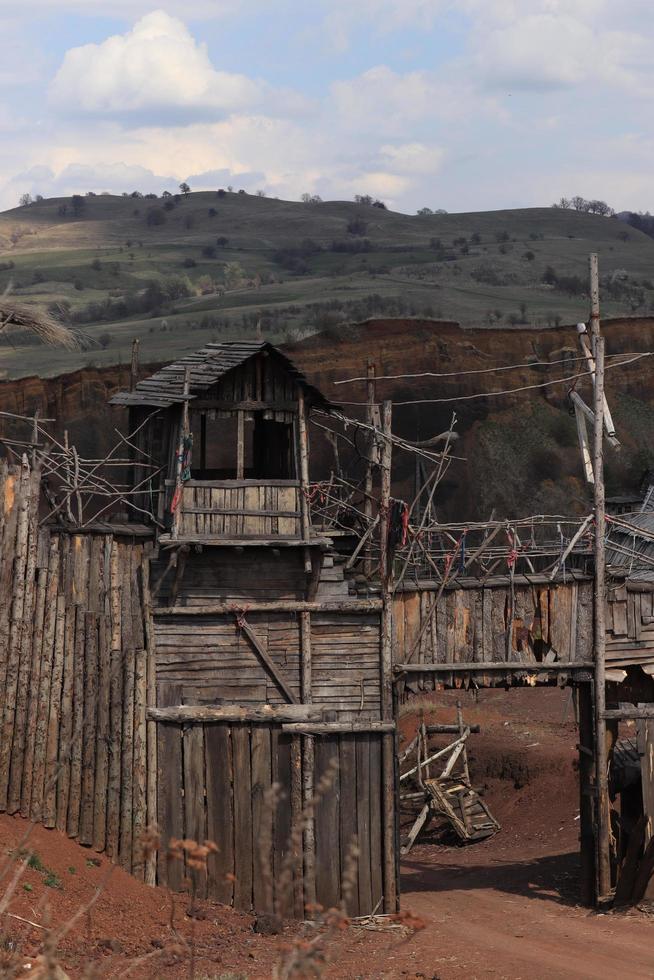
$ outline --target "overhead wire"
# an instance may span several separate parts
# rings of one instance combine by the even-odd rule
[[[572,382],[584,377],[595,375],[593,370],[586,371],[560,378],[514,388],[455,396],[436,398],[413,399],[402,401],[393,401],[394,407],[422,404],[439,404],[493,397],[548,387],[554,385]],[[606,371],[619,367],[626,366],[646,357],[653,356],[654,352],[642,352],[618,363],[606,365]],[[341,404],[348,406],[363,406],[367,402],[360,401],[354,402],[342,400]]]
[[[575,355],[552,361],[525,361],[514,364],[475,369],[446,372],[427,372],[380,375],[375,376],[375,382],[389,380],[402,380],[426,378],[444,378],[502,372],[527,368],[542,367],[551,367],[576,361],[587,361],[587,354]],[[337,380],[332,383],[336,385],[365,381],[370,380],[366,377],[360,376],[352,378]],[[620,352],[605,355],[605,359],[632,356],[644,352]]]

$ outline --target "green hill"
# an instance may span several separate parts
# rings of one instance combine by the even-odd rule
[[[46,200],[0,214],[0,288],[26,301],[59,308],[87,338],[87,349],[77,353],[46,350],[19,336],[0,351],[0,369],[12,375],[53,374],[89,363],[106,364],[128,360],[132,337],[141,337],[142,360],[157,361],[208,341],[261,330],[268,339],[287,341],[333,325],[374,315],[414,315],[457,320],[471,326],[543,327],[586,317],[587,253],[600,253],[603,312],[608,316],[654,312],[654,241],[618,220],[551,208],[422,216],[410,216],[350,202],[295,203],[236,193],[203,192],[163,199],[103,196]]]

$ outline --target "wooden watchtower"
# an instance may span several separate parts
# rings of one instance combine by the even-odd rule
[[[149,719],[156,729],[157,813],[164,837],[214,839],[221,849],[196,887],[238,907],[268,911],[273,904],[299,916],[315,900],[328,907],[340,901],[343,871],[357,839],[357,883],[349,908],[355,914],[395,910],[397,898],[393,755],[394,723],[382,705],[382,600],[352,595],[329,536],[311,523],[308,427],[311,411],[333,408],[278,349],[263,341],[211,344],[165,368],[112,399],[113,405],[128,406],[135,458],[135,504],[157,526],[150,572],[151,672]],[[290,840],[304,822],[303,847],[293,858],[293,888],[288,895],[277,895],[277,880]],[[160,861],[157,878],[179,887],[181,871]],[[326,786],[312,820],[304,811],[321,779]],[[266,797],[274,783],[282,789],[274,814]]]

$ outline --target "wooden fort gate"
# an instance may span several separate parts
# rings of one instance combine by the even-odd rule
[[[193,874],[196,891],[240,908],[302,916],[310,905],[336,906],[344,897],[351,915],[396,907],[395,832],[393,808],[384,808],[383,756],[394,754],[394,723],[379,720],[381,610],[376,600],[321,600],[311,603],[289,599],[286,611],[267,612],[257,607],[235,613],[233,606],[206,615],[206,606],[158,607],[154,619],[157,706],[148,713],[157,724],[158,821],[165,837],[215,841],[220,851],[208,860],[208,875]],[[185,873],[182,863],[167,860],[162,850],[157,879],[177,889]],[[182,585],[180,601],[191,599]]]

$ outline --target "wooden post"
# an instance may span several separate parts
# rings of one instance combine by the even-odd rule
[[[238,409],[237,414],[237,450],[236,477],[239,481],[244,479],[244,462],[245,458],[244,437],[244,411]]]
[[[384,720],[392,717],[392,685],[391,624],[392,602],[391,588],[392,570],[389,563],[388,542],[388,519],[390,508],[392,445],[391,438],[392,402],[384,401],[382,412],[382,421],[383,443],[381,457],[380,541],[380,575],[383,605],[382,616],[381,656],[382,662],[382,712]]]
[[[594,629],[595,669],[595,745],[597,800],[597,899],[599,903],[608,896],[611,888],[610,859],[610,818],[608,788],[608,764],[606,740],[606,723],[604,715],[606,704],[605,650],[606,646],[605,617],[606,592],[605,575],[605,500],[603,460],[604,395],[604,339],[600,334],[598,255],[593,253],[590,258],[591,334],[595,364],[593,444],[594,478],[595,550]]]
[[[185,437],[188,433],[189,421],[189,411],[188,402],[190,391],[190,368],[186,367],[185,371],[183,393],[184,399],[183,403],[175,471],[176,475],[175,482],[175,492],[179,491],[180,496],[173,518],[171,533],[171,538],[177,538],[179,533],[180,520],[183,507],[183,481],[182,481],[184,442]]]
[[[34,470],[37,464],[38,433],[38,427],[39,409],[37,408],[34,414],[32,433],[31,460],[31,465]]]
[[[200,417],[200,468],[203,472],[207,467],[207,413],[203,411]]]
[[[310,538],[310,519],[308,493],[309,489],[308,443],[306,413],[303,389],[298,386],[298,447],[300,470],[300,504],[302,540],[307,543]],[[311,555],[309,549],[305,547],[304,558],[305,572],[310,575],[312,571]]]
[[[460,738],[463,736],[465,728],[463,720],[462,706],[460,700],[457,700],[457,721]],[[467,748],[464,742],[463,755],[463,764],[464,778],[468,786],[470,786],[470,777],[467,753]]]
[[[392,449],[391,435],[392,429],[392,402],[384,401],[382,407],[381,489],[380,510],[380,576],[383,602],[381,630],[381,698],[382,720],[389,721],[393,719],[392,621],[392,570],[389,559],[388,544],[388,517],[390,509]],[[396,735],[387,733],[383,736],[382,755],[383,864],[384,868],[384,911],[391,914],[397,910],[396,853],[396,798],[395,785]]]
[[[305,906],[316,906],[316,889],[315,866],[316,854],[314,813],[311,802],[314,795],[314,778],[315,756],[313,735],[302,736],[302,791],[305,827],[303,835]],[[300,614],[301,670],[301,695],[303,704],[311,704],[312,698],[311,613],[303,610]]]
[[[593,704],[591,683],[577,684],[575,689],[577,697],[579,722],[579,753],[580,857],[580,887],[582,904],[587,907],[591,907],[595,904],[596,881],[596,840],[593,799],[595,782]]]
[[[69,459],[69,447],[68,430],[64,429],[64,447],[66,455],[66,460],[65,467],[67,490],[65,501],[65,510],[68,521],[72,524],[74,522],[71,505],[72,482],[72,478]]]
[[[147,655],[146,676],[147,690],[146,709],[156,708],[156,671],[155,642],[151,609],[150,572],[150,558],[146,554],[142,559],[143,616]],[[146,798],[147,826],[152,827],[157,824],[157,725],[153,720],[147,719],[147,759]],[[145,884],[156,885],[156,853],[152,850],[146,858],[145,871]]]
[[[376,440],[374,434],[370,431],[368,458],[366,462],[366,467],[364,483],[364,511],[369,527],[372,521],[373,509],[372,493],[373,489],[373,467],[375,462],[376,446]],[[369,359],[367,363],[367,389],[366,422],[371,427],[374,423],[374,409],[376,389],[375,380],[375,366],[373,361]],[[369,575],[372,570],[371,538],[369,540],[365,550],[364,574]]]
[[[138,379],[139,355],[139,348],[140,342],[138,338],[134,338],[132,342],[130,373],[130,392],[135,389]]]

